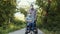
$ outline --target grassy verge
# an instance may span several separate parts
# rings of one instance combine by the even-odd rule
[[[49,31],[45,29],[42,28],[41,30],[45,33],[43,34],[60,34],[60,31],[52,32],[54,31]]]
[[[4,27],[0,27],[0,34],[7,34],[14,31],[19,30],[25,27],[25,24],[20,25],[10,24],[9,25]]]

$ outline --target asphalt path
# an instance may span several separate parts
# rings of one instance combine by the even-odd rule
[[[23,29],[12,32],[8,33],[11,34],[25,34],[25,32],[26,28],[23,28]],[[38,29],[38,34],[45,34],[40,30]]]

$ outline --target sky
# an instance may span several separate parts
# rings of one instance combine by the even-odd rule
[[[18,9],[20,7],[30,6],[30,4],[34,2],[34,4],[36,0],[17,0],[17,5]]]

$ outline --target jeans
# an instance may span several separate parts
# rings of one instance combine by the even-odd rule
[[[36,23],[27,23],[27,30],[32,30],[33,32],[34,28],[34,24]]]

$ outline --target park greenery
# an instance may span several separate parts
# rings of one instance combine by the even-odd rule
[[[37,27],[42,30],[45,34],[60,34],[60,0],[36,0],[36,6],[37,4],[39,8],[37,10],[37,22],[36,20],[37,24]],[[22,8],[18,9],[16,8],[17,3],[16,5],[16,0],[0,0],[0,34],[9,34],[7,33],[12,32],[20,29],[25,27],[26,26],[26,22],[25,21],[21,21],[17,19],[15,19],[14,14],[17,12],[20,12],[24,14],[26,18],[27,12],[25,9],[26,8]],[[17,11],[15,10],[17,9]]]
[[[60,10],[59,9],[60,9],[60,6],[59,7],[60,3],[59,2],[60,0],[36,0],[37,5],[42,9],[41,20],[43,21],[41,22],[42,24],[39,24],[39,28],[43,28],[49,31],[58,32],[58,33],[56,33],[56,34],[59,34],[60,31]],[[55,33],[54,34],[55,34]]]

